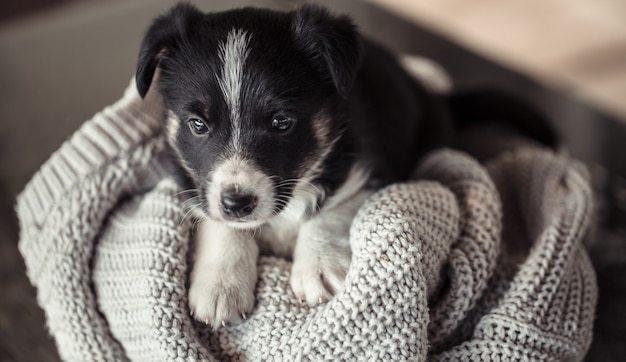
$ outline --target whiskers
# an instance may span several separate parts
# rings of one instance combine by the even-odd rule
[[[318,193],[322,191],[317,187],[317,186],[306,179],[302,178],[293,178],[291,179],[284,179],[278,182],[277,187],[288,186],[292,185],[296,186],[301,183],[306,185],[312,188],[318,192]],[[273,176],[270,178],[278,178],[277,176]]]
[[[175,195],[175,196],[179,197],[177,196],[188,197],[186,196],[190,194],[193,195],[198,195],[198,189],[196,188],[191,188],[193,189],[188,189],[177,192]]]
[[[236,228],[249,228],[253,233],[264,222],[271,222],[271,219],[277,216],[286,223],[299,222],[305,219],[317,210],[320,199],[324,197],[324,190],[307,179],[299,178],[282,179],[278,176],[266,176],[265,180],[260,183],[266,185],[259,188],[258,192],[259,202],[250,220],[242,222],[222,220]],[[209,217],[206,213],[206,196],[197,187],[176,192],[176,196],[181,200],[182,209],[184,214],[180,220],[180,224],[190,224],[195,227],[196,225]]]
[[[176,195],[184,199],[184,200],[181,204],[183,209],[185,213],[181,219],[180,226],[191,221],[194,228],[202,219],[193,216],[203,214],[202,207],[202,200],[197,189],[194,188],[178,192]]]
[[[282,179],[276,176],[268,177],[273,180],[278,179],[273,185],[274,196],[276,207],[274,210],[274,216],[281,213],[288,218],[295,219],[302,217],[304,212],[305,213],[313,207],[317,208],[318,201],[324,194],[322,190],[314,184],[307,180],[302,178]]]

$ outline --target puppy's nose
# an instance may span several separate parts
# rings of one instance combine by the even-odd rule
[[[256,205],[257,199],[254,195],[239,192],[234,189],[227,189],[221,193],[221,205],[222,209],[227,215],[237,217],[243,217],[249,215],[254,209]]]

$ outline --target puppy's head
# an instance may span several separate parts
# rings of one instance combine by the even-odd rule
[[[198,206],[207,218],[228,222],[231,226],[247,228],[262,225],[291,202],[295,195],[305,194],[298,189],[320,175],[322,164],[342,131],[345,118],[345,104],[359,61],[359,40],[353,25],[347,18],[332,16],[320,7],[306,6],[290,13],[247,8],[220,13],[205,14],[188,4],[180,4],[154,22],[144,39],[140,53],[136,76],[137,89],[142,97],[148,92],[155,71],[159,68],[158,87],[168,111],[167,130],[169,143],[176,152],[197,193]]]

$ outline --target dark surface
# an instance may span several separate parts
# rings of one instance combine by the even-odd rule
[[[38,168],[82,122],[119,97],[133,74],[140,39],[150,20],[169,6],[172,1],[144,1],[77,4],[41,19],[7,27],[0,27],[0,191],[0,332],[0,361],[57,361],[58,357],[51,339],[45,330],[43,312],[36,306],[35,293],[25,275],[23,262],[17,250],[18,229],[13,210],[14,198]],[[600,227],[590,252],[597,270],[600,292],[594,342],[588,357],[589,361],[619,361],[626,355],[626,277],[626,236],[626,122],[620,122],[562,93],[546,89],[526,78],[488,61],[416,26],[388,14],[366,3],[345,1],[320,1],[337,11],[351,14],[366,34],[400,52],[419,54],[435,59],[447,69],[458,86],[495,85],[529,99],[551,118],[573,156],[586,162],[593,175],[600,213]],[[226,9],[246,2],[217,1],[200,6],[205,9]],[[264,1],[253,4],[290,8],[292,1]]]
[[[52,8],[60,4],[72,0],[22,0],[18,1],[6,1],[0,2],[0,23],[8,21],[14,21],[16,18],[26,16],[33,13],[43,11],[47,9]]]

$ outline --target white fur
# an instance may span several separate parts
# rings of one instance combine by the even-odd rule
[[[271,180],[267,175],[259,170],[249,161],[236,155],[231,157],[219,164],[210,176],[207,198],[210,206],[210,216],[216,220],[228,221],[223,218],[220,208],[221,197],[222,191],[230,187],[234,187],[244,193],[253,194],[257,199],[257,205],[251,214],[242,219],[242,222],[230,222],[229,225],[236,228],[254,228],[260,226],[273,216],[274,210],[274,200],[275,194]]]
[[[194,262],[191,278],[189,294],[189,303],[191,311],[195,318],[215,327],[244,318],[252,309],[254,305],[254,292],[257,276],[257,268],[258,248],[252,236],[249,232],[232,229],[222,223],[209,220],[205,220],[196,227]]]
[[[429,90],[436,93],[445,94],[451,92],[453,88],[453,84],[451,79],[444,69],[437,63],[427,58],[413,55],[405,55],[399,58],[400,63],[411,76]]]
[[[193,174],[192,170],[186,160],[182,155],[180,151],[176,145],[176,137],[179,131],[181,121],[176,115],[176,114],[169,109],[167,120],[167,139],[169,143],[172,147],[176,153],[181,164],[189,173],[189,174]]]
[[[222,62],[222,72],[218,80],[221,89],[227,104],[230,110],[232,129],[232,145],[234,150],[238,150],[240,146],[241,118],[241,106],[240,102],[244,68],[248,52],[248,45],[250,37],[248,33],[240,29],[232,29],[227,35],[226,41],[220,44],[219,51],[219,56]]]
[[[323,191],[308,181],[302,179],[296,186],[290,201],[286,207],[266,224],[261,229],[257,239],[261,247],[262,252],[291,258],[301,227],[308,221],[311,211],[315,211],[321,214],[329,211],[341,209],[342,205],[355,197],[361,190],[367,180],[368,173],[365,167],[358,165],[352,169],[343,185],[330,197],[326,200],[321,210],[311,210],[317,206],[318,199],[323,198]]]
[[[198,225],[195,237],[196,248],[189,295],[190,308],[196,319],[203,321],[216,327],[226,322],[238,320],[251,310],[254,304],[254,288],[257,275],[256,262],[259,251],[258,243],[274,254],[293,257],[291,285],[296,296],[311,305],[327,301],[341,289],[351,261],[351,254],[349,242],[349,231],[354,216],[359,208],[372,191],[362,189],[368,177],[365,168],[357,166],[352,169],[345,183],[326,202],[319,212],[310,218],[308,210],[317,199],[316,194],[319,190],[310,183],[302,183],[287,207],[256,232],[235,229],[222,222],[206,220]]]
[[[321,152],[314,161],[311,167],[307,171],[303,177],[303,181],[311,181],[322,172],[322,165],[324,161],[333,149],[340,136],[337,135],[333,137],[330,133],[329,125],[331,122],[330,118],[322,112],[320,112],[313,117],[313,122],[312,122],[316,140],[320,146]]]
[[[291,198],[289,202],[282,211],[261,228],[257,239],[261,248],[264,253],[290,258],[293,254],[294,247],[300,227],[306,220],[312,209],[316,207],[318,199],[323,196],[321,190],[308,182],[300,180],[295,187]]]
[[[351,252],[349,242],[349,232],[352,221],[356,213],[365,200],[371,195],[372,191],[363,188],[367,178],[367,173],[365,169],[356,165],[351,171],[347,180],[334,195],[328,199],[318,214],[301,224],[298,234],[293,255],[292,274],[290,280],[291,286],[297,297],[311,305],[327,301],[337,292],[341,289],[351,261]]]

